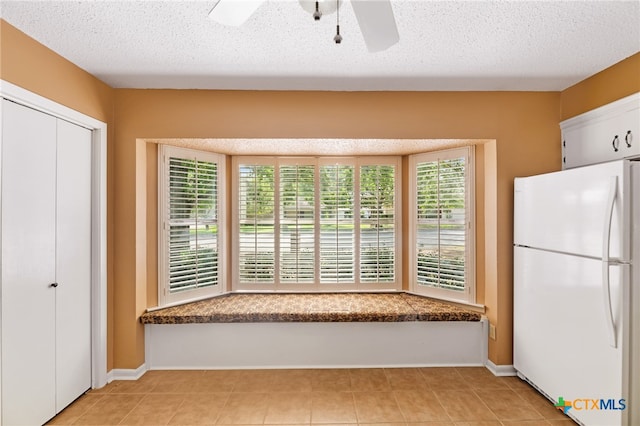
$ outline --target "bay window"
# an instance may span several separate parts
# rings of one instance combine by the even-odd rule
[[[234,182],[236,189],[234,203],[234,286],[236,290],[306,291],[379,290],[399,290],[401,286],[399,268],[399,190],[397,179],[401,162],[395,157],[303,158],[281,157],[234,157]]]
[[[450,150],[413,155],[409,157],[410,176],[410,232],[412,236],[410,247],[410,287],[413,292],[435,297],[471,303],[475,302],[474,285],[474,230],[473,187],[472,183],[473,169],[472,146]]]
[[[169,146],[160,146],[159,180],[160,184],[159,203],[159,301],[161,306],[221,293],[224,289],[222,250],[222,233],[224,226],[220,210],[224,196],[224,187],[220,181],[224,175],[224,156]]]

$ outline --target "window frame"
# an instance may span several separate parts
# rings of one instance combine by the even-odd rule
[[[459,148],[415,154],[409,156],[408,161],[409,186],[407,193],[409,198],[408,203],[409,212],[408,217],[409,241],[408,248],[410,277],[409,278],[409,288],[412,293],[444,300],[472,304],[476,304],[476,273],[475,262],[476,253],[475,240],[475,153],[474,146],[466,146]],[[465,289],[461,291],[432,287],[418,284],[417,243],[418,222],[417,215],[418,211],[417,194],[417,167],[419,163],[454,159],[465,157],[465,219],[466,223],[465,232]]]
[[[169,145],[158,145],[158,307],[166,307],[198,300],[226,293],[227,285],[227,275],[226,266],[227,262],[226,237],[226,208],[227,204],[226,187],[226,156],[222,154],[196,150]],[[214,163],[216,164],[217,190],[216,212],[217,234],[217,285],[175,292],[170,291],[168,254],[170,229],[169,222],[169,158],[176,158]]]
[[[230,200],[232,204],[232,269],[231,274],[232,280],[231,291],[244,292],[337,292],[362,291],[372,292],[381,291],[402,291],[402,158],[397,156],[312,157],[276,156],[232,156],[232,195]],[[239,205],[240,171],[241,164],[262,165],[272,165],[276,171],[274,175],[275,197],[279,197],[279,166],[298,164],[302,165],[315,164],[314,236],[315,270],[313,282],[304,284],[284,282],[279,277],[279,240],[280,233],[280,203],[278,198],[274,201],[276,210],[273,215],[276,221],[274,228],[274,247],[277,251],[274,255],[274,279],[272,283],[249,284],[240,282],[240,255],[239,238],[235,238],[240,233],[240,209]],[[349,283],[320,283],[320,276],[320,204],[320,167],[335,164],[354,166],[354,171],[358,176],[356,182],[360,181],[359,175],[362,166],[373,165],[389,165],[394,167],[394,257],[394,267],[395,279],[391,282],[377,282],[373,283],[363,282],[360,275],[360,232],[355,232],[361,221],[359,214],[354,214],[354,253],[357,257],[354,267],[354,281]],[[359,195],[353,209],[355,213],[360,211]],[[354,193],[360,193],[360,186],[357,182],[354,187]]]

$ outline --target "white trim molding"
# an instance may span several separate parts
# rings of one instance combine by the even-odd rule
[[[136,369],[116,369],[110,370],[107,374],[107,382],[110,383],[115,380],[137,380],[143,376],[148,370],[147,365],[143,364]]]
[[[502,377],[509,376],[516,376],[517,372],[513,366],[514,365],[498,365],[494,364],[491,360],[487,360],[485,367],[492,373],[496,376]]]
[[[94,118],[55,102],[4,80],[0,80],[0,97],[48,114],[91,130],[93,143],[92,156],[92,281],[92,363],[92,388],[100,388],[107,384],[107,204],[107,124]]]

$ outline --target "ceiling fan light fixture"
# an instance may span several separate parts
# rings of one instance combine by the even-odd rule
[[[298,0],[298,2],[303,9],[313,16],[315,20],[319,20],[315,18],[316,10],[320,16],[324,16],[332,14],[336,11],[336,4],[335,0]]]
[[[322,12],[319,11],[319,1],[316,1],[315,4],[315,10],[313,14],[313,18],[317,21],[320,20],[321,16],[322,16]]]
[[[341,26],[337,25],[337,32],[335,36],[334,35],[334,40],[336,44],[340,44],[342,42],[343,38],[340,33],[340,27]]]
[[[334,40],[336,44],[340,44],[342,42],[343,38],[340,34],[340,30],[339,17],[340,17],[339,13],[339,9],[340,3],[339,5],[340,0],[336,0],[336,8],[337,12],[336,17],[336,35],[334,36]]]

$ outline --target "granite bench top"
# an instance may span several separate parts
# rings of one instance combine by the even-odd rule
[[[143,313],[140,319],[143,324],[233,323],[270,322],[393,322],[416,321],[480,321],[481,314],[449,303],[406,293],[323,293],[259,294],[231,293],[223,296]]]

